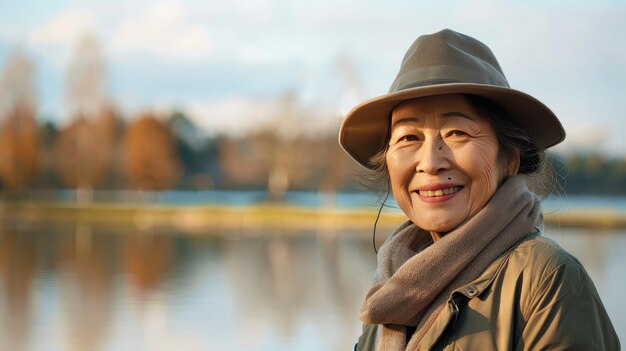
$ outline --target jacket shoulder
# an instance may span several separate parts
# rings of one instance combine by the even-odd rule
[[[579,274],[586,276],[583,266],[575,257],[565,250],[557,243],[551,239],[537,235],[522,242],[512,251],[509,257],[509,264],[522,270],[534,277],[546,277],[552,274],[558,270],[566,269]]]
[[[553,240],[540,236],[536,236],[523,242],[514,249],[509,258],[509,267],[517,274],[516,285],[521,286],[520,297],[520,310],[525,322],[520,335],[518,346],[525,350],[546,349],[552,347],[567,349],[580,349],[615,350],[619,349],[619,340],[592,281],[581,263]],[[585,320],[585,327],[579,322]]]
[[[522,242],[509,255],[506,265],[505,273],[508,277],[509,285],[514,290],[519,289],[519,294],[521,313],[527,319],[537,305],[546,295],[557,294],[561,296],[571,296],[567,300],[574,296],[587,295],[597,296],[597,292],[591,279],[580,262],[557,243],[549,238],[537,235]]]

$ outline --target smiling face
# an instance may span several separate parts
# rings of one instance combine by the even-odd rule
[[[460,94],[449,94],[415,99],[404,102],[396,107],[392,113],[390,142],[385,156],[394,196],[399,206],[413,223],[437,236],[453,230],[484,207],[502,181],[517,165],[506,165],[503,157],[499,157],[498,141],[492,126],[475,110],[466,97]]]

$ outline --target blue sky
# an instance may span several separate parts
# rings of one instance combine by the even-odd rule
[[[36,65],[36,93],[40,116],[64,123],[68,115],[65,100],[65,78],[68,64],[77,41],[86,33],[94,35],[103,47],[107,68],[107,93],[128,117],[147,107],[165,108],[180,107],[188,111],[192,118],[207,131],[245,131],[253,128],[271,113],[274,100],[290,92],[313,114],[332,118],[361,100],[385,93],[394,77],[406,49],[418,35],[450,28],[478,38],[493,49],[513,87],[534,95],[553,109],[561,119],[569,135],[561,150],[596,149],[615,155],[626,155],[626,125],[622,117],[626,102],[626,1],[508,1],[486,0],[464,1],[384,1],[328,0],[301,1],[273,0],[206,1],[164,0],[24,1],[0,1],[0,67],[4,66],[9,54],[20,46]]]

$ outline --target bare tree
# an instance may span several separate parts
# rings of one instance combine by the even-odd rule
[[[106,86],[106,67],[103,52],[96,38],[90,35],[85,35],[78,43],[68,67],[66,86],[66,92],[67,106],[70,116],[75,118],[80,116],[90,119],[94,119],[98,117],[103,107],[107,105]]]

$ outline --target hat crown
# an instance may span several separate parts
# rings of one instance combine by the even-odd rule
[[[348,154],[364,167],[371,169],[376,167],[370,163],[371,157],[386,149],[391,116],[393,109],[403,101],[423,97],[447,94],[469,94],[481,96],[494,102],[504,110],[505,114],[497,117],[505,118],[526,132],[541,151],[560,142],[565,138],[565,132],[559,120],[549,108],[533,97],[521,91],[511,89],[499,64],[492,52],[485,44],[466,35],[446,29],[436,33],[418,37],[404,56],[400,69],[388,93],[368,100],[353,108],[346,116],[340,128],[339,137],[340,144]]]
[[[497,60],[491,50],[483,43],[473,38],[448,29],[436,33],[418,37],[407,51],[402,62],[399,72],[389,90],[390,93],[417,87],[449,83],[466,83],[492,85],[510,88],[508,82]]]

